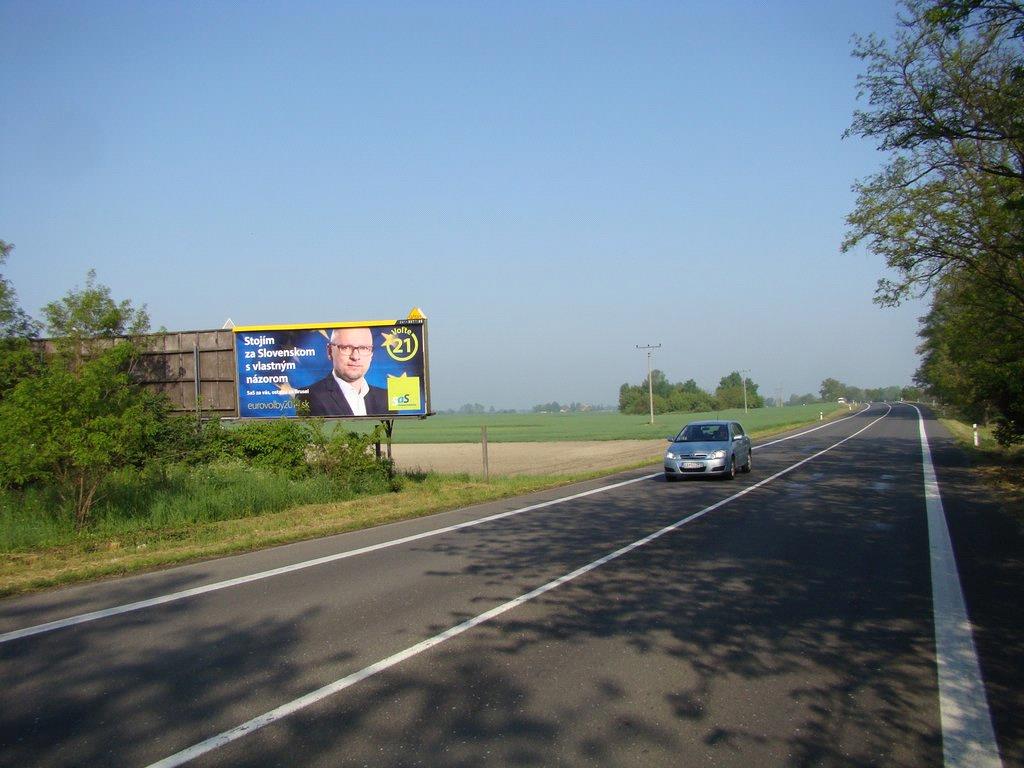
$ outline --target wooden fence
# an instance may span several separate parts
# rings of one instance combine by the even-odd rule
[[[202,417],[231,417],[237,415],[237,396],[234,335],[231,330],[222,329],[155,334],[147,337],[144,342],[145,349],[137,369],[145,385],[167,396],[177,413],[195,413],[198,406]]]
[[[237,417],[237,397],[234,335],[231,330],[219,329],[151,334],[138,340],[144,351],[135,369],[144,386],[166,395],[175,413],[195,413],[199,408],[201,418]],[[51,353],[57,348],[53,339],[42,339],[38,343],[44,353]],[[101,346],[117,343],[116,339],[90,341]]]

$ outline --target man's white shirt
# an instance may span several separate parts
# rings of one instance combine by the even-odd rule
[[[333,376],[350,407],[353,415],[358,416],[367,416],[366,405],[364,399],[369,392],[369,386],[364,378],[360,380],[360,385],[358,388],[338,377],[336,373],[332,371]]]

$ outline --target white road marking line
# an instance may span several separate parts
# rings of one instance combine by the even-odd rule
[[[410,536],[348,551],[260,571],[237,578],[123,604],[79,614],[33,626],[0,634],[0,644],[93,622],[130,612],[231,588],[317,566],[420,540],[485,523],[602,493],[609,490],[656,477],[662,473],[655,473],[587,490],[583,493],[479,518]],[[776,440],[757,445],[755,449],[798,437],[854,417],[849,416]]]
[[[967,612],[930,449],[926,434],[924,418],[917,406],[913,406],[918,415],[929,541],[936,655],[944,760],[944,765],[968,768],[998,768],[1002,766],[974,642],[972,628]]]
[[[887,416],[892,409],[889,405],[889,410],[856,432],[828,447],[782,470],[767,478],[680,520],[537,588],[397,653],[380,660],[358,671],[331,683],[150,765],[148,768],[175,768],[241,738],[350,687],[528,602],[692,522],[819,457],[857,436]]]

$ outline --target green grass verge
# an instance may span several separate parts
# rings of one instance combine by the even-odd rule
[[[0,552],[18,552],[65,545],[76,540],[120,540],[129,542],[158,530],[172,530],[223,520],[254,517],[301,505],[345,501],[361,494],[323,474],[295,479],[285,473],[245,465],[239,461],[227,461],[200,467],[172,466],[158,476],[146,473],[120,472],[107,479],[93,508],[89,525],[83,532],[76,531],[72,512],[57,497],[53,490],[0,493]],[[388,491],[389,485],[384,477],[361,491]]]

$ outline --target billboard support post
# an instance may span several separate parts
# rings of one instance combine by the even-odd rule
[[[384,429],[384,433],[386,438],[387,452],[388,461],[392,460],[392,440],[394,419],[387,419],[380,422]],[[378,460],[382,457],[382,445],[379,439],[375,441],[375,455]]]

